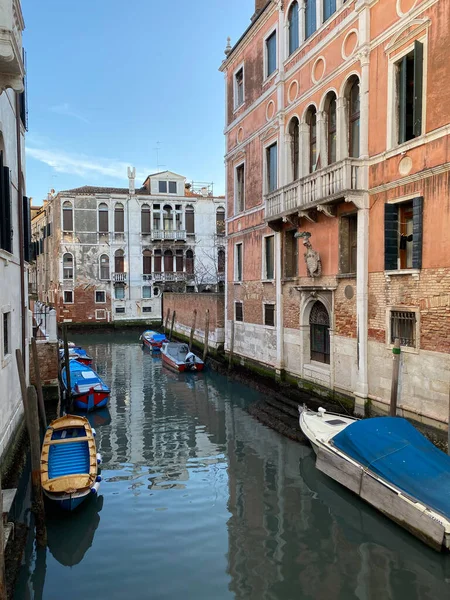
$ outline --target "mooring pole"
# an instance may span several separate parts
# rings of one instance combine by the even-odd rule
[[[397,408],[398,386],[399,377],[400,357],[401,352],[400,347],[400,342],[399,338],[395,338],[394,346],[392,350],[393,354],[392,384],[391,385],[390,412],[390,416],[397,416]]]
[[[64,322],[62,330],[64,349],[64,358],[66,378],[66,404],[65,409],[69,408],[70,411],[72,408],[72,402],[71,383],[69,361],[69,353],[67,331],[67,326]]]
[[[205,336],[204,345],[203,358],[203,362],[207,361],[206,360],[207,355],[208,351],[209,331],[209,326],[210,316],[209,309],[206,310],[205,321]]]
[[[45,432],[47,428],[47,424],[43,393],[40,374],[40,368],[37,351],[37,346],[35,338],[31,338],[31,346],[34,369],[36,386],[41,422]]]
[[[3,514],[3,494],[0,480],[0,600],[7,600],[6,589],[6,575],[5,571],[4,550],[4,537]]]
[[[176,311],[174,310],[172,314],[171,326],[170,333],[170,341],[172,341],[173,330],[176,316]]]
[[[197,309],[194,309],[193,314],[193,320],[190,335],[189,349],[191,352],[192,348],[194,335],[195,331],[196,323]]]
[[[165,321],[164,334],[167,336],[168,329],[168,325],[170,316],[170,308],[168,308],[167,311],[166,319]]]
[[[41,452],[38,409],[36,389],[30,385],[27,390],[27,407],[29,415],[29,430],[30,444],[31,466],[32,471],[31,473],[33,497],[33,511],[35,515],[36,527],[36,540],[39,546],[45,547],[47,544],[47,536],[45,524],[45,519],[44,504],[41,483],[41,466],[40,462]]]
[[[231,329],[230,333],[231,335],[230,342],[229,361],[228,368],[231,369],[232,367],[233,355],[234,351],[234,347],[235,327],[235,323],[233,319],[231,322]]]

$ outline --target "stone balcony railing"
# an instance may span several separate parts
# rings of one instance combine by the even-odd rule
[[[151,235],[152,239],[157,240],[167,240],[186,241],[186,230],[152,230]]]
[[[184,272],[157,272],[152,274],[155,281],[162,282],[184,282],[188,275]]]
[[[272,192],[266,196],[265,205],[265,218],[269,221],[277,219],[287,214],[311,207],[318,204],[339,198],[347,192],[356,191],[363,191],[365,187],[365,179],[363,175],[364,162],[358,159],[347,158],[308,175]]]
[[[22,45],[22,32],[24,25],[22,13],[19,0],[3,0],[0,5],[0,92],[7,88],[11,88],[18,92],[22,92],[24,88],[24,81],[25,72]]]
[[[116,283],[125,283],[127,279],[127,273],[125,272],[114,272],[113,275],[113,282]]]

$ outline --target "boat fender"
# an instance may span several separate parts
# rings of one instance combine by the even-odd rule
[[[100,485],[100,482],[96,482],[91,489],[91,493],[97,496]]]
[[[97,453],[97,463],[99,466],[102,462],[102,458],[100,453]]]
[[[323,418],[326,412],[326,409],[322,407],[319,407],[318,410],[319,417]]]
[[[96,482],[100,483],[102,481],[102,477],[101,475],[97,475],[96,480]]]
[[[95,438],[96,436],[96,431],[93,427],[92,429],[92,433]]]

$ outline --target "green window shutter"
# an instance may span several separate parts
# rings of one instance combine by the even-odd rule
[[[24,254],[24,259],[26,262],[30,262],[31,252],[31,223],[30,202],[28,197],[23,196],[23,232]],[[48,231],[48,227],[46,227],[46,234]]]
[[[385,270],[396,270],[398,267],[398,206],[395,204],[385,204]]]
[[[422,109],[423,87],[423,45],[421,42],[415,41],[414,52],[414,93],[413,116],[413,132],[415,137],[422,135]]]
[[[413,239],[412,262],[412,267],[415,269],[422,269],[422,257],[423,235],[423,197],[417,197],[413,199]]]
[[[399,136],[398,143],[400,144],[406,141],[406,108],[407,86],[407,58],[406,56],[399,62],[398,83],[398,93],[399,99],[398,106],[399,128]]]

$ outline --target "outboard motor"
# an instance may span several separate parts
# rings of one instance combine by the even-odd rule
[[[190,352],[189,351],[186,355],[185,360],[186,367],[190,370],[196,370],[195,360],[195,356],[194,353]]]

